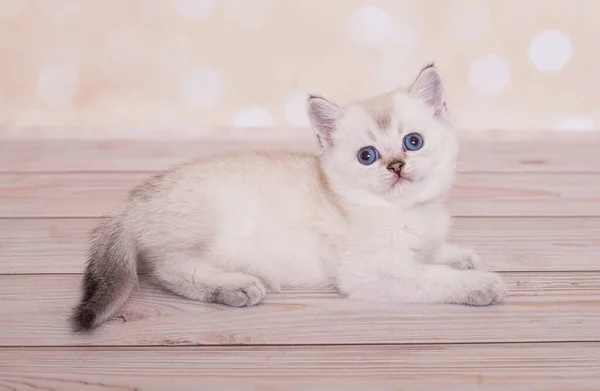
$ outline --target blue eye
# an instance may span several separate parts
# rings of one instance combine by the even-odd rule
[[[359,162],[364,165],[370,165],[374,163],[379,157],[378,151],[374,148],[374,147],[370,146],[369,147],[365,147],[359,150],[357,157]]]
[[[424,141],[421,135],[417,133],[411,133],[407,135],[406,135],[403,140],[403,145],[406,150],[411,151],[416,151],[422,148]]]

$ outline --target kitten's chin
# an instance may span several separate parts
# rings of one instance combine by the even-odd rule
[[[413,179],[409,177],[405,176],[395,176],[390,179],[389,188],[390,191],[394,191],[396,189],[406,186],[410,185],[413,181]]]

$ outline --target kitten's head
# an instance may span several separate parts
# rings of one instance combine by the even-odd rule
[[[446,194],[452,185],[458,151],[456,137],[449,123],[441,78],[433,64],[422,69],[413,84],[407,89],[397,89],[388,93],[341,107],[321,97],[311,96],[308,101],[309,118],[323,149],[322,161],[328,179],[337,191],[361,200],[412,203],[424,202]]]

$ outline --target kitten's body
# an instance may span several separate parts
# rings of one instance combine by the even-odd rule
[[[505,286],[497,275],[473,269],[477,265],[473,252],[445,243],[449,221],[443,202],[452,184],[457,150],[455,137],[444,123],[442,101],[429,101],[428,93],[442,92],[439,77],[433,68],[425,68],[409,94],[397,92],[342,109],[320,98],[312,98],[309,104],[310,115],[324,150],[321,156],[280,152],[218,155],[182,165],[155,177],[133,190],[126,205],[94,231],[84,286],[84,296],[73,317],[75,329],[91,329],[112,316],[127,299],[137,280],[136,273],[141,269],[147,270],[156,282],[186,298],[235,306],[255,305],[264,299],[266,289],[336,286],[343,295],[359,300],[404,303],[451,303],[486,305],[500,301],[505,293]],[[420,129],[426,141],[423,150],[409,153],[402,147],[402,136],[415,128]],[[362,167],[356,160],[357,150],[364,145],[377,145],[381,157],[377,163]],[[402,158],[402,174],[392,173],[384,165]]]
[[[335,199],[323,188],[322,175],[318,160],[315,156],[273,152],[266,154],[248,152],[241,154],[211,157],[180,167],[164,176],[151,195],[144,189],[125,214],[138,229],[134,234],[143,241],[142,246],[150,253],[157,253],[167,249],[175,249],[202,260],[202,264],[209,264],[229,272],[239,271],[259,277],[272,289],[284,287],[326,286],[330,284],[330,274],[325,268],[323,258],[331,258],[333,250],[321,238],[333,235],[333,231],[344,219]],[[164,208],[166,198],[175,209]],[[156,216],[155,220],[148,222],[148,215]]]

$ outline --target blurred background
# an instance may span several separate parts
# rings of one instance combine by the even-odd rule
[[[445,80],[448,102],[460,128],[470,130],[504,129],[525,131],[553,129],[568,131],[597,130],[600,125],[600,0],[589,0],[143,0],[0,0],[0,133],[6,137],[133,138],[172,137],[193,137],[231,127],[275,127],[285,133],[308,126],[303,105],[308,92],[320,93],[341,104],[409,83],[423,64],[435,61]]]

